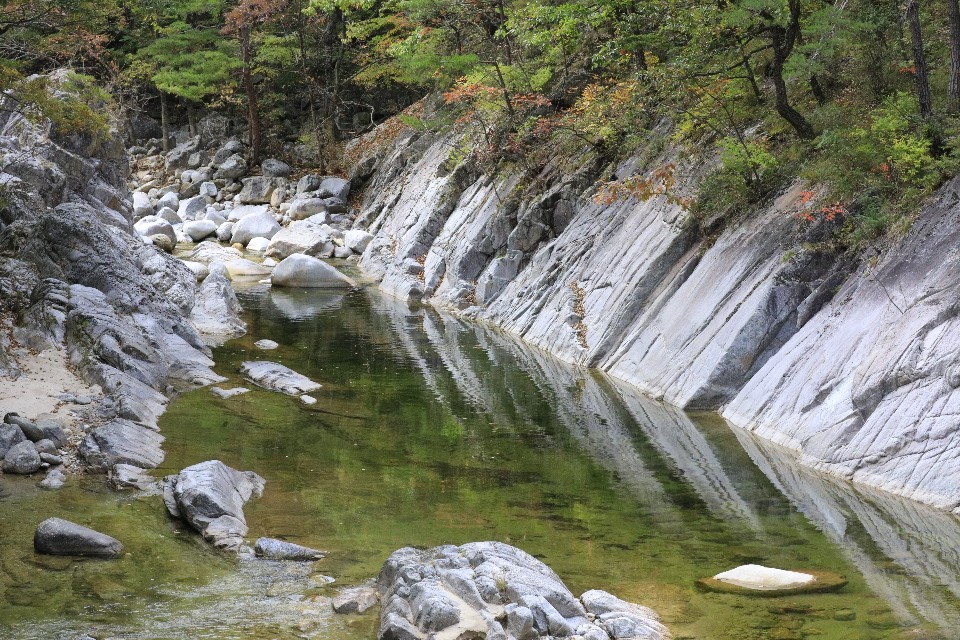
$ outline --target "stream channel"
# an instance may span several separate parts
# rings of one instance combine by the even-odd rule
[[[655,608],[677,637],[705,640],[790,640],[954,639],[960,637],[960,519],[930,508],[817,474],[798,465],[789,453],[729,427],[715,415],[687,415],[594,371],[570,366],[495,330],[361,289],[345,295],[251,287],[239,291],[249,332],[215,351],[218,372],[253,391],[222,401],[203,388],[174,400],[160,422],[167,454],[158,478],[212,457],[267,478],[265,494],[246,505],[250,541],[264,534],[325,550],[329,556],[312,564],[238,560],[219,553],[165,514],[160,497],[110,491],[101,477],[74,478],[60,492],[42,492],[33,480],[0,475],[0,639],[96,638],[373,640],[378,616],[337,616],[330,611],[329,598],[338,588],[372,579],[388,554],[399,547],[496,540],[519,546],[550,565],[576,594],[595,587]],[[838,593],[760,599],[699,591],[693,581],[745,563],[842,573],[850,583]],[[32,549],[33,528],[50,515],[68,518],[121,538],[128,552],[121,560],[103,561],[37,556]],[[273,359],[324,384],[315,405],[255,388],[236,373],[242,360]],[[264,337],[281,343],[276,351],[259,351],[253,343]]]

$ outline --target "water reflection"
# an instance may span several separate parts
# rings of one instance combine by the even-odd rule
[[[925,505],[866,487],[859,487],[799,465],[793,453],[743,430],[735,430],[738,439],[751,458],[789,499],[837,545],[862,574],[872,590],[884,598],[901,621],[908,624],[927,621],[946,631],[960,629],[960,544],[960,522],[956,517]]]
[[[357,583],[375,575],[385,556],[398,547],[495,539],[511,542],[544,559],[576,590],[601,587],[658,609],[677,636],[710,640],[817,637],[821,640],[894,640],[901,632],[936,628],[949,638],[960,625],[960,529],[956,518],[888,495],[862,492],[799,466],[793,458],[747,433],[729,429],[717,418],[692,417],[593,371],[570,366],[499,331],[371,292],[285,291],[254,283],[240,290],[250,334],[215,351],[219,371],[239,385],[238,363],[263,353],[252,345],[259,338],[273,338],[281,345],[268,356],[323,383],[317,406],[304,407],[297,399],[260,390],[222,401],[202,389],[174,401],[162,422],[168,456],[160,475],[213,456],[268,477],[267,494],[247,507],[250,536],[277,535],[331,552],[316,568],[288,575],[228,561],[167,519],[158,499],[127,502],[102,488],[76,485],[50,499],[35,489],[6,498],[7,478],[0,479],[0,596],[0,638],[55,637],[64,630],[97,630],[108,636],[149,638],[166,626],[170,638],[295,637],[306,622],[312,636],[326,640],[367,640],[375,624],[353,627],[321,606],[334,589],[316,584],[320,573],[337,577],[336,585]],[[39,514],[69,517],[72,508],[90,524],[121,532],[133,554],[116,564],[99,564],[103,575],[81,580],[38,564],[28,545]],[[732,566],[755,561],[793,569],[823,569],[847,574],[851,584],[840,593],[811,596],[780,606],[767,601],[696,592],[694,580]],[[13,633],[2,625],[15,620]]]
[[[396,337],[440,401],[451,404],[451,385],[439,382],[446,376],[459,397],[499,422],[533,418],[526,412],[529,395],[507,371],[519,367],[555,411],[557,419],[596,461],[609,470],[665,531],[682,527],[683,520],[671,495],[642,452],[648,445],[668,459],[710,513],[765,544],[776,545],[782,542],[760,515],[769,511],[772,498],[744,470],[751,463],[712,442],[710,431],[677,408],[655,402],[626,385],[595,372],[571,366],[498,331],[422,308],[413,310],[395,300],[374,294],[369,302],[378,314],[390,318]],[[882,598],[902,625],[931,624],[950,634],[960,627],[960,520],[951,515],[883,492],[864,490],[801,466],[793,455],[740,429],[730,430],[753,463],[790,504],[826,535],[862,576],[871,591]],[[422,326],[419,342],[410,335],[411,326]],[[477,367],[478,359],[483,359],[490,367]],[[638,444],[637,429],[645,440]]]

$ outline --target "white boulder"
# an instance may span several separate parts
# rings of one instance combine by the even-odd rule
[[[281,228],[278,222],[267,212],[247,216],[239,220],[233,228],[231,239],[231,243],[237,243],[246,246],[249,241],[257,237],[262,237],[270,240]]]
[[[714,579],[740,587],[756,590],[777,590],[798,588],[807,585],[815,580],[815,576],[808,574],[766,567],[761,565],[747,564],[715,575]]]
[[[202,220],[188,221],[183,224],[183,232],[195,242],[198,242],[216,233],[217,229],[217,225],[214,221],[203,219]]]
[[[356,286],[352,280],[318,258],[301,254],[293,254],[282,261],[274,268],[271,277],[271,282],[274,286],[287,287],[318,288],[348,288]]]

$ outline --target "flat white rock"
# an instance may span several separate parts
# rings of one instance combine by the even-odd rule
[[[244,258],[236,258],[238,259],[229,260],[224,263],[228,272],[231,277],[258,276],[269,275],[272,271],[268,268],[264,267],[260,264]]]
[[[238,387],[229,389],[225,389],[217,387],[212,387],[210,390],[212,394],[221,398],[226,399],[231,397],[249,392],[248,388]]]
[[[715,575],[714,579],[733,585],[755,590],[774,590],[798,588],[807,585],[815,580],[814,575],[766,567],[760,565],[748,564]]]
[[[277,342],[267,339],[262,339],[255,342],[254,344],[257,348],[267,350],[275,349],[279,347],[279,345]]]
[[[317,399],[309,395],[304,394],[300,396],[300,400],[307,405],[312,405],[317,403]]]
[[[256,384],[269,390],[278,391],[290,395],[300,395],[321,388],[321,385],[298,373],[280,364],[264,361],[248,361],[242,363],[240,369],[243,374]]]

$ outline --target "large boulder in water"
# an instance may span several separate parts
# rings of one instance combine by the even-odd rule
[[[271,282],[274,286],[287,287],[320,288],[350,288],[356,286],[354,282],[335,268],[317,258],[301,254],[293,254],[281,261],[274,269],[271,276]]]
[[[480,542],[456,546],[449,545],[426,550],[406,548],[394,552],[385,563],[376,582],[382,604],[378,640],[415,640],[435,635],[453,638],[463,637],[512,638],[528,640],[577,636],[586,640],[668,640],[671,636],[652,610],[623,601],[605,592],[589,591],[580,599],[576,598],[553,571],[543,563],[517,548],[499,542]]]
[[[41,523],[36,530],[34,538],[34,548],[40,554],[79,556],[107,558],[119,558],[123,551],[123,546],[119,541],[112,537],[89,528],[58,518],[49,518]]]
[[[252,471],[239,472],[218,460],[210,460],[183,469],[179,474],[168,476],[164,479],[163,498],[168,510],[172,516],[183,519],[215,546],[236,551],[243,545],[243,539],[248,531],[242,507],[254,495],[259,497],[262,493],[265,483],[264,479]]]
[[[200,285],[190,319],[208,346],[217,346],[229,339],[241,336],[246,332],[246,324],[240,317],[241,307],[231,286],[226,267],[220,261],[209,264],[209,273]]]

